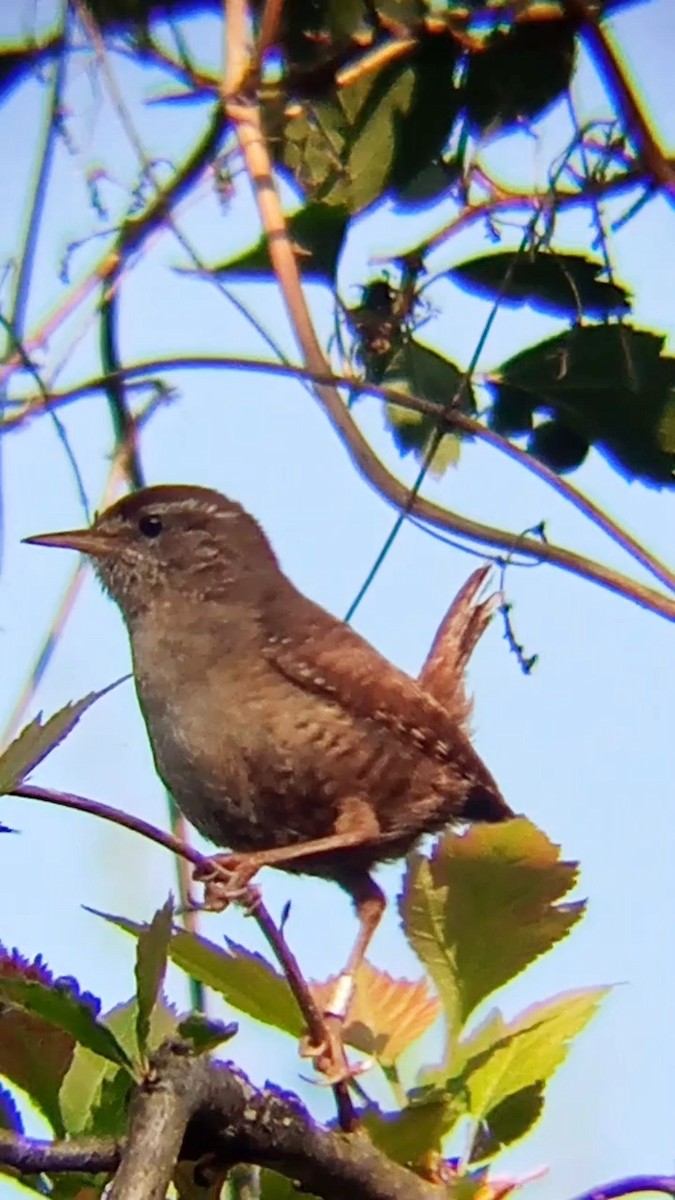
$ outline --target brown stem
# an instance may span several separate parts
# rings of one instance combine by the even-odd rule
[[[642,164],[654,183],[664,190],[671,202],[675,199],[675,172],[652,133],[648,120],[644,114],[617,55],[596,15],[591,10],[586,0],[565,0],[568,14],[579,21],[600,72],[611,93],[625,127],[634,144]]]
[[[317,370],[311,368],[233,356],[201,356],[156,360],[130,365],[123,370],[127,378],[142,376],[150,371],[168,371],[180,369],[210,369],[223,366],[308,379],[320,385],[331,383],[395,403],[448,422],[449,428],[463,426],[466,431],[499,449],[545,480],[596,523],[649,571],[671,588],[673,574],[588,499],[510,442],[472,419],[447,410],[437,404],[345,375],[336,375],[328,368]],[[504,552],[551,564],[601,586],[669,620],[675,620],[675,600],[612,569],[565,548],[475,521],[417,496],[411,508],[412,514],[443,530]],[[387,470],[364,437],[335,388],[321,387],[319,395],[325,411],[358,470],[383,497],[399,510],[407,501],[410,491]],[[99,378],[52,395],[53,403],[68,403],[105,386],[106,378]],[[25,411],[5,421],[6,432],[20,427],[31,413]],[[44,411],[42,401],[36,411]]]
[[[11,794],[21,798],[33,799],[89,814],[128,829],[156,843],[199,868],[201,874],[222,879],[226,884],[229,879],[228,873],[218,860],[202,854],[173,834],[162,831],[143,819],[101,802],[75,794],[23,783],[13,789]],[[241,902],[252,914],[283,969],[288,983],[305,1020],[313,1043],[318,1045],[329,1040],[329,1033],[323,1016],[312,995],[282,932],[276,925],[256,892],[246,888]],[[333,1085],[341,1127],[347,1130],[354,1128],[357,1122],[346,1082]]]

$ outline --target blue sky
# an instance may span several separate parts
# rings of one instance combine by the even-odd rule
[[[496,623],[481,643],[471,667],[477,745],[512,806],[532,818],[582,866],[578,894],[589,897],[589,914],[568,940],[519,979],[503,998],[508,1014],[564,988],[600,983],[619,984],[549,1089],[546,1113],[533,1135],[499,1161],[504,1173],[549,1166],[547,1177],[529,1188],[533,1200],[565,1197],[625,1173],[673,1171],[672,1124],[675,1084],[672,996],[675,983],[673,783],[673,629],[664,621],[557,569],[510,571],[508,584],[520,638],[541,659],[532,677],[522,677]],[[149,482],[180,481],[211,485],[240,500],[261,520],[294,582],[337,615],[345,613],[391,526],[394,513],[355,473],[324,415],[299,383],[237,372],[205,371],[171,376],[179,396],[155,417],[143,437],[142,457]],[[75,975],[110,1006],[133,990],[132,945],[82,909],[83,905],[147,919],[174,884],[169,855],[87,818],[7,798],[1,819],[21,832],[0,842],[3,907],[0,940],[30,956],[42,951],[55,973]],[[0,441],[5,525],[0,611],[1,713],[9,714],[74,564],[73,558],[20,545],[27,534],[83,522],[72,474],[50,423],[43,419]],[[101,187],[114,212],[133,173],[133,154],[83,55],[70,70],[71,151],[57,150],[29,309],[29,331],[65,294],[57,269],[68,241],[100,227],[85,198],[84,173],[98,163],[111,173]],[[216,289],[172,272],[186,257],[174,239],[164,234],[125,279],[121,296],[121,341],[124,360],[185,352],[267,354],[258,336]],[[397,665],[416,674],[444,610],[476,561],[407,524],[358,611],[354,625]],[[34,776],[41,782],[106,800],[163,825],[166,809],[130,684],[98,704]],[[546,487],[485,446],[467,446],[458,469],[425,484],[425,495],[473,517],[518,531],[545,519],[551,539],[641,577],[637,568]],[[128,670],[127,640],[117,613],[90,576],[32,707],[49,712]],[[673,213],[657,198],[610,240],[619,277],[635,296],[635,322],[664,332],[674,353]],[[319,977],[336,969],[355,934],[349,902],[332,886],[267,872],[262,881],[273,914],[293,899],[288,933],[308,974]],[[675,142],[675,80],[671,66],[675,16],[670,0],[652,0],[616,18],[616,36],[664,146]],[[12,167],[0,176],[0,261],[17,252],[44,97],[40,84],[29,82],[0,108],[0,136],[12,152]],[[671,556],[674,495],[626,482],[594,452],[573,480],[665,561]],[[207,262],[219,262],[257,237],[256,219],[244,185],[227,210],[219,208],[204,184],[180,223]],[[432,313],[419,336],[465,366],[485,321],[486,304],[441,281],[430,290]],[[388,211],[357,223],[341,265],[340,286],[344,302],[354,303],[370,257],[408,246],[433,221],[420,216],[414,228]],[[233,1052],[257,1082],[271,1075],[301,1093],[319,1116],[331,1110],[325,1093],[304,1083],[294,1045],[244,1024]],[[107,473],[111,436],[104,398],[93,396],[62,414],[94,508]],[[545,169],[552,148],[562,149],[569,132],[563,115],[553,115],[530,137],[497,142],[484,155],[503,176],[520,182]],[[201,112],[136,105],[133,110],[148,153],[180,155],[200,128]],[[525,309],[500,313],[479,364],[483,370],[562,326]],[[56,335],[46,361],[69,352],[61,386],[98,368],[96,330],[89,309]],[[395,973],[419,975],[419,966],[401,936],[393,903],[373,945],[372,960]],[[291,355],[294,343],[277,295],[257,285],[241,282],[232,288]],[[393,449],[377,401],[366,400],[356,410],[362,428],[394,473],[411,483],[417,468]],[[602,88],[583,58],[574,92],[581,116],[608,114]],[[214,940],[226,934],[262,950],[256,927],[235,912],[203,926]],[[580,249],[589,242],[589,215],[578,212],[560,219],[557,246]],[[433,265],[450,265],[485,247],[478,227],[447,244]],[[131,103],[152,92],[152,82],[115,59],[115,70]],[[206,18],[191,27],[192,43],[213,63],[219,47],[215,22]],[[19,35],[33,12],[29,0],[0,13],[0,36]],[[309,289],[318,329],[328,338],[332,321],[325,291]],[[84,273],[106,243],[97,240],[72,259],[73,279]],[[381,876],[392,901],[399,885],[400,868],[388,868]],[[173,997],[186,1002],[185,981],[171,974]],[[623,212],[628,201],[606,206],[608,219]],[[0,1198],[17,1191],[2,1182]]]

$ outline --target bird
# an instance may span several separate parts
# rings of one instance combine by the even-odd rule
[[[236,896],[263,865],[334,881],[352,897],[360,927],[328,1012],[337,1022],[344,1017],[355,974],[386,907],[385,896],[371,873],[378,864],[403,858],[424,836],[467,821],[501,822],[515,816],[469,739],[470,705],[463,680],[467,662],[494,610],[494,597],[479,601],[490,568],[475,570],[450,606],[417,680],[395,666],[352,628],[300,592],[283,571],[262,526],[240,504],[209,488],[163,483],[130,493],[96,516],[90,528],[31,536],[27,543],[77,550],[90,557],[102,586],[120,608],[129,636],[135,684],[158,774],[190,823],[211,842],[230,853],[217,859],[230,869],[229,895]]]

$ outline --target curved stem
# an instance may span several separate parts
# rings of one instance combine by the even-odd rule
[[[23,783],[13,788],[11,794],[20,798],[32,799],[92,815],[138,834],[170,851],[199,869],[207,876],[215,876],[227,883],[229,879],[228,873],[218,860],[202,854],[177,836],[159,829],[143,819],[101,802],[75,794]],[[286,979],[307,1024],[313,1043],[318,1045],[329,1038],[324,1018],[306,982],[281,929],[277,927],[256,891],[246,888],[241,901],[252,915],[283,969]],[[337,1104],[341,1127],[346,1130],[352,1129],[357,1122],[346,1081],[340,1081],[333,1086]]]
[[[152,360],[127,366],[123,371],[126,378],[141,377],[149,372],[224,367],[291,376],[313,381],[325,412],[359,472],[386,500],[399,509],[405,505],[409,491],[382,463],[360,431],[335,386],[328,388],[324,384],[342,386],[446,420],[450,428],[458,428],[491,444],[546,481],[600,527],[648,570],[668,586],[673,588],[673,574],[595,505],[565,481],[498,434],[463,414],[451,413],[434,403],[344,375],[335,375],[329,368],[315,369],[235,356],[209,356],[201,355]],[[410,513],[440,529],[510,554],[517,553],[538,562],[547,562],[597,584],[669,620],[675,620],[675,600],[612,569],[565,548],[470,519],[417,496]],[[107,380],[102,377],[52,395],[52,404],[67,404],[105,387]],[[19,428],[36,413],[41,413],[44,407],[41,401],[39,406],[22,411],[14,418],[7,418],[0,432]]]

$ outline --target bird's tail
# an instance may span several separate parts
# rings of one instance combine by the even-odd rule
[[[478,641],[487,627],[499,602],[499,593],[494,593],[480,602],[479,596],[491,572],[491,566],[485,565],[473,572],[454,599],[438,630],[418,678],[419,685],[435,699],[467,733],[472,704],[466,693],[464,675],[470,657]]]

